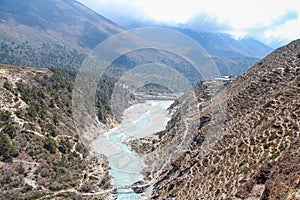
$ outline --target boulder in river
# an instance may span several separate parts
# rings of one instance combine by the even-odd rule
[[[134,192],[139,194],[144,192],[149,186],[149,185],[145,184],[147,183],[141,180],[139,181],[138,181],[133,184],[132,185],[131,187]]]

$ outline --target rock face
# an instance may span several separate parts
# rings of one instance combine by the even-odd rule
[[[180,137],[189,141],[181,151],[170,163],[151,175],[156,178],[152,199],[261,199],[300,199],[300,164],[299,160],[300,154],[300,51],[300,39],[276,50],[259,62],[244,74],[215,94],[211,93],[208,86],[204,84],[200,84],[194,89],[199,101],[194,117],[189,117],[185,119],[183,115],[175,113],[169,124],[167,131],[158,134],[156,138],[147,138],[145,144],[149,145],[144,152],[138,152],[148,155],[166,146],[173,138]],[[187,97],[174,106],[182,109],[190,103]],[[216,119],[216,115],[223,116]],[[177,149],[169,152],[174,153]]]
[[[72,117],[71,104],[72,86],[75,74],[62,70],[57,69],[50,70],[46,69],[8,65],[0,64],[0,159],[0,199],[12,199],[61,198],[80,198],[83,193],[102,190],[110,187],[110,177],[108,173],[107,161],[101,157],[93,158],[77,133]]]

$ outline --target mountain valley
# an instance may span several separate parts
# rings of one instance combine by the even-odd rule
[[[147,45],[153,42],[132,34],[126,27],[122,27],[75,0],[0,0],[0,200],[27,199],[113,199],[220,200],[300,200],[300,38],[274,50],[258,40],[248,37],[237,39],[227,33],[211,32],[201,32],[177,26],[158,25],[155,29],[168,29],[189,38],[203,50],[202,55],[191,47],[179,46],[186,41],[164,35],[154,35],[156,44],[165,39],[176,40],[176,45],[169,43],[169,49],[178,48],[182,55],[159,48],[141,48],[119,56],[104,70],[95,70],[92,58],[98,53],[99,44],[128,31],[128,41],[119,41],[124,46],[102,53],[107,55],[122,52],[138,43]],[[182,87],[182,77],[189,87],[187,91],[173,91],[172,87]],[[77,74],[101,78],[86,82]],[[206,66],[206,62],[212,63],[211,68],[202,71],[197,68],[198,64]],[[210,71],[217,72],[210,80],[200,73]],[[199,63],[186,59],[190,55],[196,55]],[[101,68],[107,64],[104,58],[97,67]],[[94,94],[77,99],[77,94],[90,94]],[[81,90],[75,87],[77,83],[85,85]],[[139,86],[133,91],[131,82]],[[158,80],[164,75],[167,80]],[[79,108],[88,108],[84,113]],[[138,28],[145,28],[142,23]],[[83,69],[85,65],[92,68]]]

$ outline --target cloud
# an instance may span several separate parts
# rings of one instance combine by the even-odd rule
[[[299,29],[300,25],[300,19],[298,15],[298,11],[296,10],[289,10],[284,13],[275,17],[267,23],[264,25],[257,26],[253,26],[237,31],[233,29],[231,34],[233,35],[242,33],[243,36],[250,36],[262,41],[268,45],[274,48],[284,45],[292,41],[293,40],[300,38],[300,33]]]
[[[278,18],[274,20],[273,24],[276,25],[282,25],[288,21],[293,20],[297,20],[298,18],[298,14],[297,10],[289,10],[287,11],[282,15],[278,17]]]
[[[296,19],[295,19],[284,21],[279,24],[274,25],[273,28],[265,30],[263,36],[262,34],[261,40],[266,41],[266,43],[267,43],[276,47],[280,46],[289,42],[292,40],[300,38],[300,33],[299,29],[300,25],[300,19],[298,18]]]
[[[213,16],[209,14],[205,13],[200,13],[185,23],[185,26],[188,28],[201,32],[225,32],[229,30],[230,29],[230,25],[226,22],[219,22],[219,20]]]
[[[250,36],[261,40],[274,47],[300,37],[299,32],[296,27],[299,27],[300,0],[247,0],[243,1],[229,0],[224,1],[216,0],[151,0],[79,0],[87,5],[94,10],[122,26],[129,25],[140,21],[145,22],[152,20],[173,25],[176,24],[184,24],[188,27],[200,31],[216,31],[229,33],[237,37]]]

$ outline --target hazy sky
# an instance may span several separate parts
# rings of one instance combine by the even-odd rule
[[[155,21],[173,25],[182,24],[192,29],[200,31],[216,31],[229,33],[236,37],[251,36],[258,39],[271,46],[276,47],[284,44],[300,37],[300,0],[78,0],[100,14],[114,21],[122,26],[131,24],[138,21]]]

